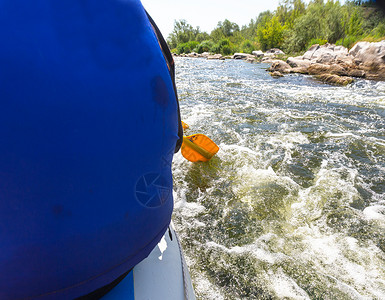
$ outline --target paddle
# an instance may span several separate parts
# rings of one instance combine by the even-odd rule
[[[188,160],[192,162],[199,162],[197,161],[207,162],[218,152],[219,148],[211,139],[206,136],[202,134],[196,134],[192,135],[183,137],[183,142],[181,148],[181,152],[184,157]]]
[[[183,129],[188,129],[189,127],[190,126],[186,123],[182,121],[181,121]]]

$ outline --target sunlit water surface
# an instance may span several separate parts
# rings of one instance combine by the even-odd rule
[[[264,64],[250,64],[243,61],[176,58],[177,85],[179,94],[182,118],[191,127],[184,134],[202,133],[213,139],[220,147],[218,154],[208,163],[189,163],[178,152],[173,163],[175,207],[173,219],[180,235],[198,299],[385,299],[385,82],[359,80],[345,88],[322,84],[309,76],[290,75],[274,80],[265,70],[268,66]]]

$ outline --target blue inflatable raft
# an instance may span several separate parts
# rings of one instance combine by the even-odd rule
[[[162,42],[139,0],[68,0],[64,1],[44,0],[0,0],[0,282],[0,299],[72,299],[91,295],[121,278],[148,255],[160,240],[169,225],[173,206],[171,165],[174,151],[178,150],[181,140],[179,109],[172,79],[174,65],[166,58],[170,55],[161,50]]]

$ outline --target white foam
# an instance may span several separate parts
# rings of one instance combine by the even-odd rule
[[[246,153],[252,155],[253,155],[256,157],[260,156],[260,153],[247,147],[236,144],[228,145],[221,143],[219,146],[219,148],[223,151],[235,151],[239,153]]]
[[[186,201],[186,197],[184,191],[186,191],[186,189],[181,189],[178,195],[175,191],[173,191],[174,199],[178,199],[175,202],[174,206],[174,210],[176,211],[185,217],[187,217],[191,218],[203,212],[206,208],[202,205],[197,202],[188,202]]]
[[[270,276],[273,289],[278,297],[281,299],[288,299],[286,298],[302,300],[311,299],[306,292],[298,286],[298,285],[293,279],[289,277],[283,272],[282,268],[278,268],[277,272],[270,271],[268,272]]]
[[[202,297],[202,299],[209,300],[223,300],[225,299],[218,287],[214,285],[205,277],[201,275],[197,278],[194,278],[194,287],[198,295]]]
[[[287,258],[287,256],[281,253],[274,253],[270,252],[266,243],[269,240],[273,237],[277,236],[273,234],[268,234],[262,236],[257,239],[254,243],[242,246],[236,246],[229,248],[219,244],[212,241],[206,243],[206,246],[210,248],[216,248],[224,252],[231,254],[247,254],[252,255],[259,260],[272,264],[276,263],[283,260]]]
[[[367,220],[372,220],[381,221],[385,223],[385,206],[381,205],[375,205],[367,207],[363,210],[363,213]]]

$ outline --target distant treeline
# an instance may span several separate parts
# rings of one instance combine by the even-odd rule
[[[383,11],[374,5],[374,1],[346,1],[344,5],[337,1],[329,0],[325,2],[321,0],[312,0],[308,5],[301,0],[282,0],[275,11],[267,11],[260,13],[258,17],[251,20],[248,25],[240,27],[227,19],[218,23],[217,27],[210,33],[202,32],[199,27],[194,28],[184,20],[175,21],[173,32],[168,37],[168,43],[173,52],[180,54],[194,52],[201,53],[205,52],[220,53],[224,55],[229,55],[237,52],[250,53],[254,50],[260,50],[264,51],[271,48],[278,48],[288,53],[295,53],[303,51],[313,44],[333,43],[350,48],[358,41],[364,40],[369,41],[378,41],[385,37],[385,19]]]

